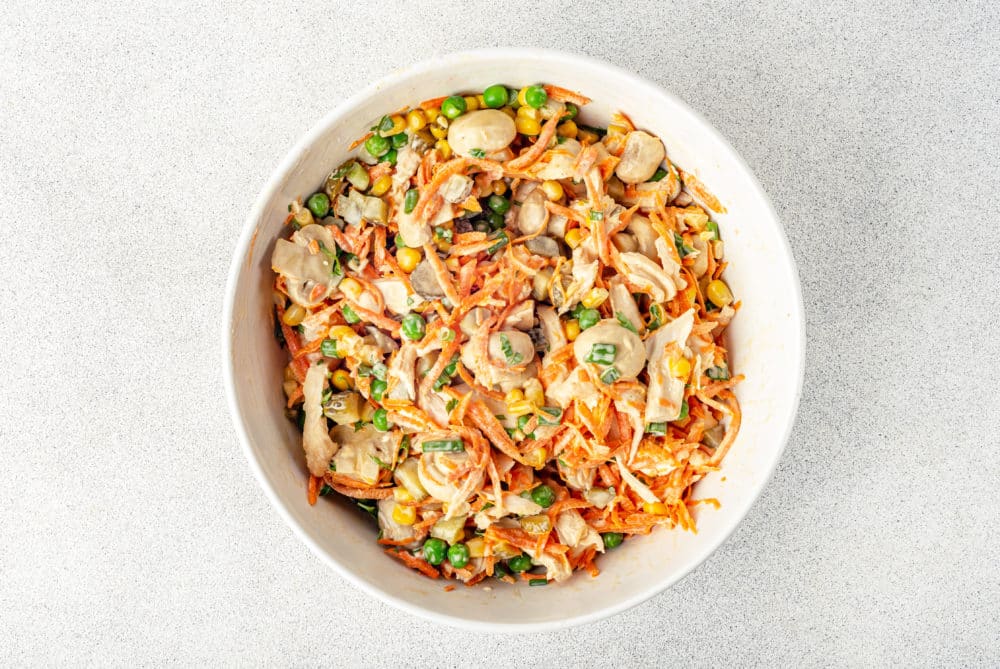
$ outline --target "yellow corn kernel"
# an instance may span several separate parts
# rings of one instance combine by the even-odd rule
[[[607,131],[608,135],[623,135],[628,132],[627,128],[620,125],[612,124],[607,127]]]
[[[421,252],[414,248],[405,247],[397,250],[396,255],[396,260],[402,270],[407,273],[414,271],[421,259]]]
[[[360,415],[360,420],[363,422],[368,423],[372,422],[375,413],[377,409],[374,405],[368,402],[364,402],[362,405]]]
[[[446,252],[450,251],[453,244],[445,239],[441,238],[435,238],[436,247],[439,251]]]
[[[439,107],[432,107],[434,108],[427,109],[423,111],[428,123],[434,123],[441,113]]]
[[[508,404],[524,400],[525,398],[524,392],[518,388],[514,388],[506,393],[505,398],[505,402]]]
[[[733,300],[733,296],[728,286],[722,280],[713,280],[708,285],[706,289],[706,294],[709,300],[717,306],[722,307],[729,305]]]
[[[392,184],[392,178],[388,175],[384,175],[375,180],[371,187],[370,194],[377,197],[384,195],[390,188]]]
[[[522,554],[521,550],[504,541],[502,541],[492,544],[492,553],[497,559],[506,560]]]
[[[593,309],[601,305],[608,297],[609,293],[606,289],[595,287],[587,292],[581,300],[582,304],[589,309]]]
[[[525,382],[523,391],[525,399],[537,407],[543,406],[545,402],[544,391],[539,380],[535,378],[532,378]]]
[[[470,195],[462,204],[463,209],[467,211],[479,213],[482,212],[482,207],[478,199],[474,195]]]
[[[311,212],[308,208],[299,208],[294,215],[294,221],[301,227],[314,223],[314,219]]]
[[[537,447],[525,456],[525,462],[535,469],[540,469],[545,466],[547,459],[547,453],[544,447]]]
[[[509,116],[512,120],[516,118],[516,112],[512,108],[508,106],[504,106],[499,110],[503,113]]]
[[[526,99],[526,93],[529,87],[526,86],[519,90],[517,97],[518,104],[522,107],[528,106]]]
[[[435,139],[429,131],[427,127],[425,127],[415,133],[425,145],[430,145],[434,143]]]
[[[594,144],[598,142],[601,138],[596,133],[589,130],[579,129],[577,136],[577,140],[582,143],[589,144]]]
[[[439,152],[441,154],[442,158],[446,160],[449,159],[452,153],[451,147],[447,141],[441,138],[435,145],[435,147]]]
[[[466,104],[466,111],[469,112],[474,111],[479,109],[479,102],[476,96],[466,96],[463,98]]]
[[[515,126],[518,133],[529,136],[534,136],[539,134],[541,127],[538,121],[526,117],[518,116],[515,120]]]
[[[427,118],[425,114],[418,110],[412,110],[406,115],[407,126],[413,133],[424,128],[427,124]]]
[[[447,129],[442,127],[436,123],[429,126],[430,134],[436,139],[441,140],[445,138],[448,133]]]
[[[393,489],[393,494],[394,498],[397,503],[402,503],[414,501],[414,496],[404,487],[397,487]]]
[[[364,289],[358,281],[350,277],[346,277],[340,282],[339,287],[341,292],[352,300],[357,301]]]
[[[505,181],[500,178],[492,183],[491,188],[493,193],[497,195],[503,195],[507,190],[507,185]]]
[[[574,228],[566,232],[564,239],[567,245],[574,249],[578,247],[582,241],[584,237],[582,230],[578,228]]]
[[[669,511],[667,505],[661,502],[652,503],[650,502],[643,502],[643,511],[648,514],[659,515],[666,515]]]
[[[335,388],[339,390],[344,391],[351,389],[354,385],[350,373],[343,369],[337,369],[332,376],[332,383]]]
[[[458,257],[450,257],[445,260],[446,267],[452,272],[457,272],[461,269],[461,265]]]
[[[397,504],[393,507],[392,518],[398,524],[406,526],[410,526],[414,524],[416,520],[416,508],[412,506],[406,506]]]
[[[353,337],[357,337],[357,335],[351,327],[347,325],[337,325],[329,329],[328,337],[332,339],[340,339],[347,340]]]
[[[520,519],[521,526],[523,530],[530,534],[537,535],[545,534],[551,530],[551,522],[547,514],[538,514],[531,516],[525,516]]]
[[[566,320],[564,327],[566,336],[568,341],[572,342],[579,336],[581,329],[577,320],[575,319]]]
[[[465,542],[467,548],[469,552],[470,558],[482,558],[485,554],[485,541],[481,536],[476,536]]]
[[[542,117],[540,110],[527,106],[523,106],[517,109],[516,116],[518,118],[528,118],[540,122]]]
[[[306,310],[301,306],[297,304],[293,304],[287,309],[286,309],[282,317],[283,324],[293,327],[299,325],[304,319],[306,315]]]
[[[378,134],[386,138],[404,131],[407,125],[407,122],[402,115],[397,114],[390,117],[393,126],[388,130],[384,131],[380,130]]]
[[[547,198],[551,201],[558,201],[563,197],[564,191],[562,186],[558,181],[552,180],[547,180],[542,183],[541,187]]]
[[[533,404],[525,399],[517,402],[507,404],[507,411],[513,416],[518,417],[533,413],[535,408]]]
[[[681,380],[686,380],[689,376],[691,372],[691,365],[687,358],[680,356],[670,358],[668,365],[672,376]]]
[[[485,109],[486,107],[485,99],[483,94],[479,94],[475,96],[475,97],[477,101],[479,109]]]
[[[570,138],[576,138],[578,133],[578,128],[574,121],[570,120],[564,122],[557,127],[557,135],[560,136]]]

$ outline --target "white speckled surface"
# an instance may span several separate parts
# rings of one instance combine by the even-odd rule
[[[240,3],[146,3],[141,7],[61,2],[4,4],[0,11],[0,225],[6,262],[0,264],[0,367],[7,375],[0,392],[0,664],[167,664],[521,666],[549,656],[551,665],[685,666],[996,665],[1000,660],[1000,501],[1000,407],[997,400],[1000,141],[1000,10],[995,2],[794,3],[633,3],[634,13],[610,4],[486,2],[478,9],[384,1],[376,16],[356,4],[274,1],[250,11]],[[744,524],[712,558],[672,590],[619,617],[564,633],[518,638],[471,635],[410,618],[354,590],[314,558],[271,509],[245,465],[221,393],[218,324],[228,258],[251,200],[288,147],[333,104],[396,65],[453,49],[510,44],[499,24],[521,43],[587,52],[657,80],[708,118],[746,158],[781,215],[800,267],[808,318],[808,369],[799,421],[777,474]]]

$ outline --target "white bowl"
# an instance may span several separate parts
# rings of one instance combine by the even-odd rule
[[[275,507],[309,547],[340,574],[360,588],[404,610],[447,624],[492,632],[549,630],[590,622],[627,609],[668,588],[707,558],[733,531],[759,495],[777,463],[794,422],[803,377],[804,325],[800,288],[790,249],[769,201],[741,158],[707,122],[664,90],[628,72],[579,55],[532,49],[498,49],[452,54],[413,65],[376,82],[333,110],[288,153],[256,200],[234,254],[225,299],[223,349],[227,398],[249,464]],[[698,532],[657,530],[599,558],[600,577],[578,574],[563,584],[534,588],[497,583],[445,592],[443,581],[425,579],[382,553],[369,518],[346,503],[323,498],[314,508],[307,504],[305,467],[298,430],[285,418],[281,384],[285,355],[272,336],[270,256],[291,199],[313,193],[331,170],[348,156],[348,146],[385,112],[456,91],[480,91],[497,81],[515,87],[541,81],[580,91],[594,100],[582,115],[592,123],[606,124],[611,112],[621,109],[639,126],[663,138],[671,160],[698,176],[730,210],[719,218],[729,264],[725,277],[743,304],[728,333],[732,367],[747,378],[735,391],[742,405],[743,427],[720,472],[697,484],[696,497],[717,497],[722,507],[695,506]]]

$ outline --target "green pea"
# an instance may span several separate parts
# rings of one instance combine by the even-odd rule
[[[401,328],[402,333],[408,340],[417,341],[423,338],[426,330],[426,321],[420,314],[414,313],[409,313],[402,319]]]
[[[522,554],[513,558],[509,559],[507,563],[510,570],[516,573],[524,572],[532,567],[532,562],[529,556]]]
[[[439,565],[444,561],[447,550],[447,545],[445,541],[437,538],[431,538],[426,541],[423,546],[423,552],[425,560],[432,565]]]
[[[505,86],[497,84],[488,87],[484,90],[483,95],[484,101],[487,107],[492,108],[499,108],[504,106],[508,100],[508,92]]]
[[[380,157],[387,153],[391,147],[390,144],[390,140],[377,134],[374,134],[366,140],[364,146],[368,153],[375,157]]]
[[[503,215],[495,212],[489,212],[487,215],[487,219],[489,224],[490,230],[498,230],[505,227],[505,220]]]
[[[507,213],[510,208],[510,201],[506,198],[500,195],[492,194],[487,198],[487,206],[495,212],[502,215]]]
[[[467,107],[465,100],[460,96],[454,95],[445,99],[441,105],[441,111],[444,116],[449,119],[454,119],[466,112]]]
[[[585,330],[597,324],[600,320],[600,313],[595,309],[584,309],[579,312],[578,321],[581,330]]]
[[[548,486],[544,484],[538,486],[531,491],[531,498],[535,503],[544,508],[548,508],[555,502],[556,498],[555,492]]]
[[[416,188],[411,188],[406,193],[404,200],[404,213],[411,213],[415,208],[419,200],[419,190]]]
[[[390,141],[393,148],[398,149],[406,146],[408,142],[408,138],[406,133],[399,133],[390,137]]]
[[[381,432],[385,432],[389,430],[392,424],[388,421],[387,414],[387,410],[383,408],[379,408],[374,412],[372,420],[375,428]]]
[[[456,568],[463,568],[468,564],[470,557],[470,553],[468,547],[463,543],[458,543],[449,547],[447,553],[447,557],[452,566]]]
[[[392,165],[396,165],[398,157],[397,149],[392,148],[381,157],[380,162],[388,162]]]
[[[541,109],[548,102],[548,95],[542,86],[538,85],[534,85],[528,87],[525,93],[525,99],[528,105],[536,109]]]
[[[601,535],[606,549],[612,549],[617,547],[623,542],[624,536],[622,533],[613,532],[609,532]]]
[[[370,392],[372,399],[381,402],[387,387],[387,381],[376,379],[371,382]]]
[[[323,218],[329,213],[330,205],[329,197],[324,193],[315,193],[307,199],[307,206],[315,218]]]

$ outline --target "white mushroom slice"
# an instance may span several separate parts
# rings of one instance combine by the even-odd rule
[[[522,201],[517,213],[516,224],[522,234],[529,235],[540,233],[545,229],[548,217],[548,211],[545,206],[546,198],[545,193],[539,187],[529,193]]]
[[[415,371],[417,356],[417,348],[415,344],[405,341],[400,348],[390,359],[388,367],[388,378],[394,381],[393,387],[388,391],[388,398],[398,400],[414,400],[416,396],[416,382]]]
[[[538,320],[543,334],[548,344],[548,355],[564,347],[568,344],[562,324],[556,312],[552,307],[545,305],[540,305],[537,309]],[[547,365],[547,361],[543,360],[543,366]]]
[[[639,214],[634,214],[630,219],[626,229],[635,238],[637,245],[636,250],[652,260],[656,260],[658,256],[655,245],[656,240],[661,237],[652,226],[648,218]]]
[[[434,269],[429,260],[423,259],[410,275],[410,282],[414,292],[424,299],[430,300],[439,297],[443,297],[445,293],[441,286]]]
[[[621,315],[635,328],[638,333],[644,332],[645,328],[645,324],[642,318],[635,300],[625,285],[621,277],[615,276],[609,282],[609,298],[614,312],[616,316]]]
[[[329,230],[324,226],[316,224],[309,224],[293,234],[290,241],[282,239],[277,240],[271,261],[273,271],[284,277],[289,295],[295,303],[308,307],[316,306],[322,302],[339,282],[342,276],[333,274],[334,260],[321,250],[313,254],[309,247],[314,240],[332,253],[336,248],[336,244]]]
[[[559,514],[556,519],[555,528],[560,542],[572,549],[585,549],[591,547],[595,548],[597,552],[604,552],[603,540],[598,532],[588,525],[576,509],[570,509]]]
[[[488,352],[491,359],[495,362],[508,367],[523,366],[534,358],[534,345],[529,335],[516,330],[504,330],[491,334],[488,344]]]
[[[534,308],[535,304],[533,300],[525,300],[513,308],[502,324],[502,328],[507,329],[513,329],[525,331],[530,329],[534,324]]]
[[[534,348],[529,335],[515,331],[508,331],[514,335],[524,336],[528,343],[528,356],[519,365],[527,361],[531,361],[523,371],[515,371],[499,368],[489,363],[478,354],[485,333],[479,332],[472,336],[468,342],[462,347],[461,360],[464,367],[472,372],[478,382],[488,388],[498,384],[503,392],[522,387],[525,382],[532,378],[537,377],[538,365],[532,359],[534,355]],[[494,334],[499,345],[498,332]],[[516,338],[509,338],[512,345]],[[517,345],[523,348],[523,341]],[[503,356],[502,347],[499,352]],[[507,360],[503,360],[504,366]]]
[[[612,237],[612,242],[613,244],[619,252],[634,252],[638,250],[638,244],[635,236],[624,232],[614,233]]]
[[[475,307],[464,315],[460,323],[460,329],[466,336],[471,337],[477,333],[483,325],[492,315],[491,311],[483,307]]]
[[[466,113],[450,122],[448,129],[448,143],[454,153],[463,157],[473,156],[473,152],[481,151],[485,154],[490,154],[508,147],[517,135],[514,120],[499,110],[485,109]]]
[[[561,255],[559,245],[557,241],[551,237],[545,236],[540,236],[529,239],[524,242],[526,248],[534,254],[545,257],[555,258]]]
[[[680,415],[685,385],[684,380],[675,378],[670,372],[667,346],[672,343],[684,350],[694,322],[694,311],[690,309],[672,321],[660,327],[645,343],[649,360],[648,369],[649,379],[644,420],[646,424],[657,422],[667,422],[675,420]]]
[[[615,171],[616,176],[624,182],[634,184],[645,182],[652,177],[658,167],[665,157],[665,150],[661,140],[643,131],[632,131],[626,136],[625,147]]]
[[[394,541],[401,541],[412,538],[415,536],[412,526],[406,526],[396,522],[393,518],[393,513],[397,505],[393,497],[388,497],[378,501],[377,506],[377,519],[382,538]],[[420,544],[415,541],[414,545]]]
[[[574,162],[582,147],[576,139],[568,139],[544,153],[544,158],[529,170],[535,177],[541,180],[559,180],[572,177],[574,173]]]
[[[463,202],[472,194],[473,182],[470,177],[460,174],[454,174],[441,186],[439,193],[446,202],[457,204]]]
[[[399,315],[404,315],[420,305],[424,301],[417,295],[410,295],[406,285],[401,279],[375,279],[373,283],[382,295],[386,308],[393,313]]]
[[[700,278],[706,274],[709,265],[708,258],[710,250],[706,241],[702,240],[699,236],[695,235],[692,239],[693,246],[697,254],[694,259],[694,263],[691,268],[696,278]]]
[[[392,432],[379,432],[372,425],[367,425],[358,430],[352,425],[338,425],[330,432],[332,439],[341,446],[333,459],[337,474],[347,476],[371,485],[377,482],[380,472],[380,465],[376,459],[391,465],[394,459],[395,438]]]
[[[567,231],[568,218],[561,214],[551,214],[546,229],[546,234],[554,238],[563,239]]]
[[[593,381],[589,378],[584,367],[577,366],[562,381],[550,384],[546,390],[546,398],[556,404],[563,409],[567,409],[574,400],[579,400],[590,408],[595,407],[601,395]]]
[[[615,346],[614,360],[612,364],[619,372],[622,379],[634,379],[644,367],[646,362],[646,352],[641,339],[637,334],[621,326],[617,320],[605,319],[580,334],[574,342],[574,355],[580,365],[591,364],[587,359],[595,345],[608,344]]]
[[[629,281],[641,291],[648,294],[654,302],[663,302],[671,299],[676,295],[677,289],[672,279],[661,266],[641,253],[632,252],[620,254],[621,261],[628,271]]]
[[[331,440],[328,430],[327,421],[322,409],[322,395],[325,387],[328,368],[326,363],[309,366],[303,386],[305,420],[303,426],[303,445],[308,469],[313,476],[322,477],[328,470],[331,459],[338,453],[338,445]]]
[[[669,276],[672,281],[674,286],[679,290],[685,287],[687,283],[685,279],[680,275],[681,266],[676,254],[676,249],[673,245],[662,238],[657,238],[655,245],[659,259],[665,273]]]

